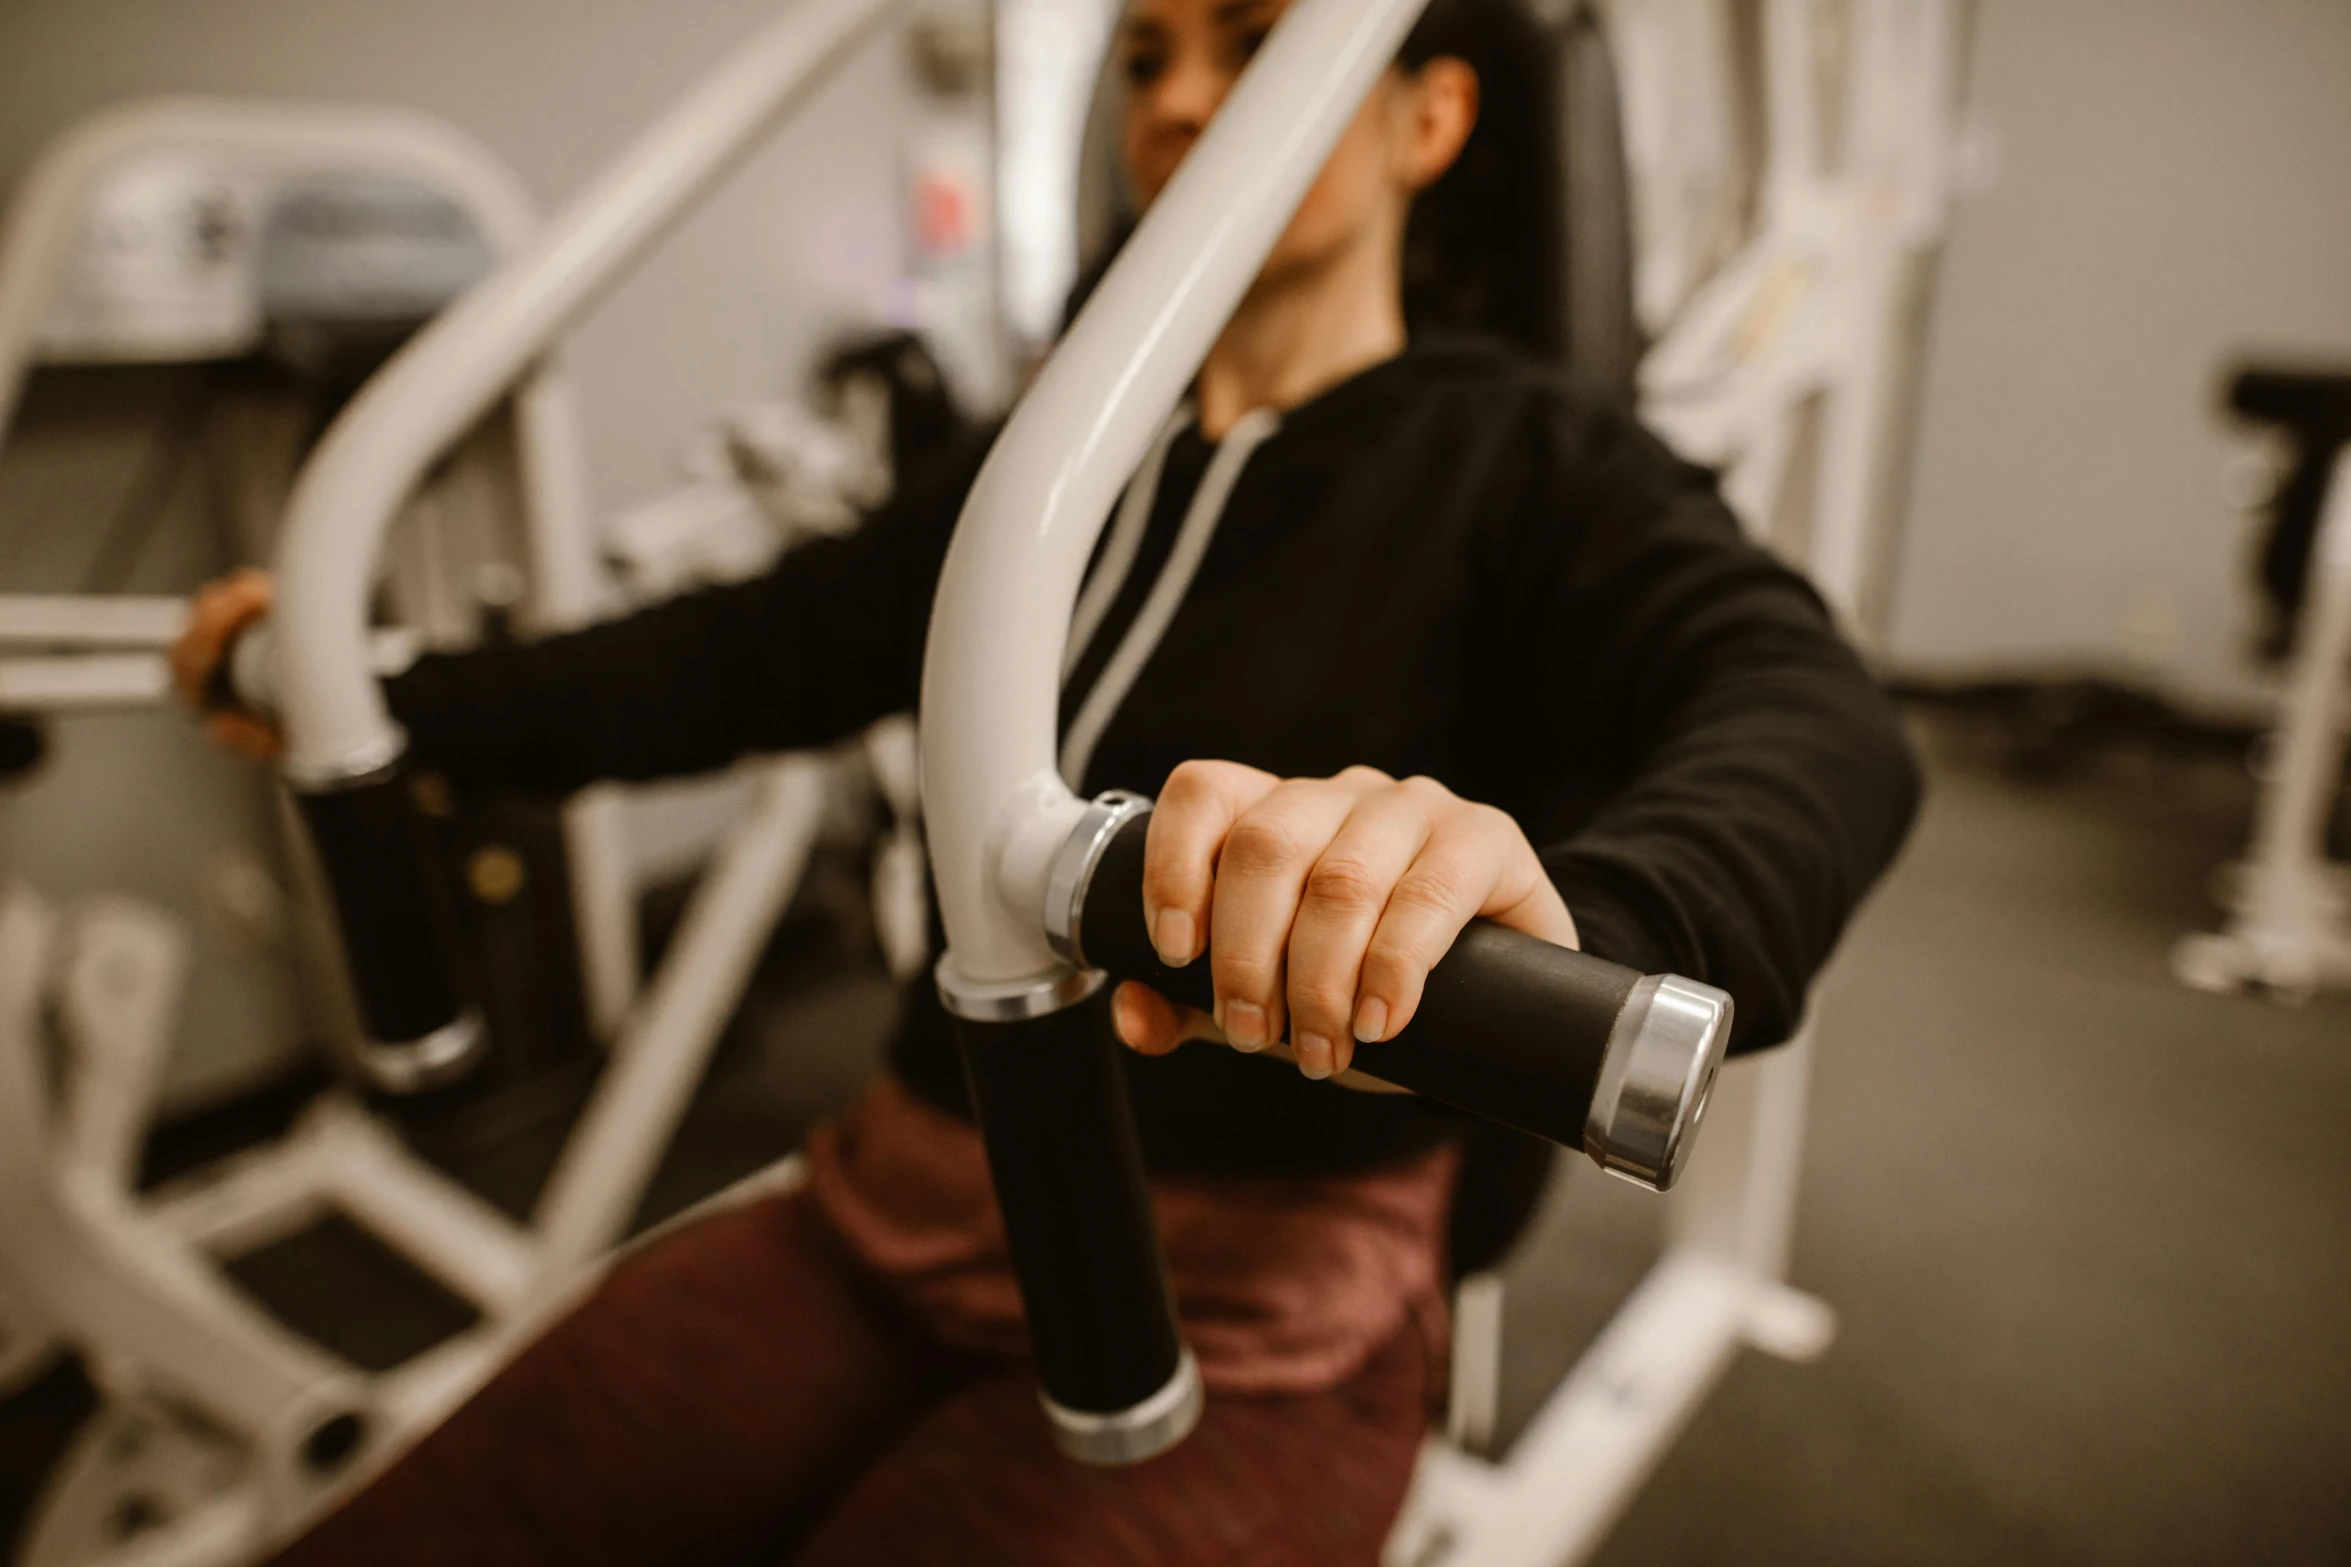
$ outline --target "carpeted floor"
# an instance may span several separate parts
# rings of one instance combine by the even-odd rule
[[[1794,1278],[1837,1308],[1843,1331],[1825,1359],[1804,1368],[1743,1356],[1600,1556],[1605,1564],[2346,1563],[2351,1553],[2351,997],[2291,1009],[2185,991],[2164,968],[2174,938],[2215,921],[2207,890],[2214,867],[2241,851],[2252,789],[2226,758],[2108,750],[2032,782],[2013,776],[2002,735],[1945,718],[1929,729],[1934,794],[1907,855],[1853,932],[1825,984]],[[1515,1394],[1523,1415],[1572,1335],[1630,1281],[1652,1236],[1653,1212],[1621,1183],[1583,1179],[1561,1196],[1517,1261]]]

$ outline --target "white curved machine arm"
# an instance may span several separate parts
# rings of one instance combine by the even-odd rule
[[[1387,66],[1426,0],[1300,0],[1284,17],[1023,399],[979,476],[949,551],[934,608],[922,685],[923,807],[950,949],[941,980],[974,997],[997,987],[1017,989],[1066,966],[1045,942],[1046,863],[1084,811],[1056,770],[1055,706],[1066,633],[1081,574],[1110,507],[1191,379],[1372,83]]]
[[[369,653],[367,606],[386,536],[398,508],[438,455],[541,362],[564,333],[826,72],[894,10],[896,0],[804,0],[742,49],[471,292],[408,343],[361,391],[329,430],[295,485],[275,565],[277,590],[267,677],[238,686],[263,685],[287,736],[283,769],[319,845],[367,1031],[379,1045],[427,1061],[469,1053],[479,1023],[463,1009],[428,918],[433,899],[415,851],[417,825],[396,768],[406,742],[387,712]],[[541,597],[570,606],[581,596],[540,582]],[[583,617],[576,613],[540,618],[556,626]]]
[[[897,0],[803,0],[745,48],[540,230],[520,251],[402,349],[332,426],[296,485],[277,562],[280,703],[287,744],[285,771],[298,787],[327,784],[373,772],[397,757],[401,743],[369,666],[365,637],[368,592],[386,531],[397,507],[434,459],[541,357],[798,98],[893,9]]]

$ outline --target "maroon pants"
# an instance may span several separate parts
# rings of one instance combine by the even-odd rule
[[[1027,1366],[953,1354],[924,1339],[888,1307],[804,1198],[792,1195],[708,1218],[636,1256],[441,1427],[279,1559],[282,1564],[702,1564],[796,1562],[824,1567],[1240,1563],[1272,1567],[1375,1563],[1412,1472],[1431,1394],[1425,1348],[1409,1326],[1347,1383],[1315,1396],[1209,1399],[1199,1431],[1169,1454],[1127,1469],[1091,1469],[1064,1459],[1053,1446]]]

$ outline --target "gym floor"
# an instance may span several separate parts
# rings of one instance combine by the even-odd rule
[[[2294,1009],[2185,991],[2165,971],[2171,942],[2216,920],[2207,893],[2214,868],[2242,851],[2253,788],[2236,756],[2128,744],[2038,754],[2029,778],[2004,727],[1944,715],[1919,726],[1933,781],[1921,827],[1826,976],[1794,1278],[1836,1307],[1842,1332],[1824,1359],[1802,1368],[1744,1355],[1601,1553],[1605,1564],[2345,1563],[2351,1547],[2351,998]],[[1597,1317],[1640,1265],[1652,1226],[1638,1192],[1599,1179],[1574,1181],[1520,1257],[1512,1392],[1531,1400],[1563,1357],[1555,1328]]]
[[[1842,1331],[1825,1358],[1807,1367],[1742,1356],[1601,1553],[1602,1563],[2340,1563],[2351,1558],[2351,1136],[2351,999],[2293,1008],[2188,993],[2164,969],[2175,936],[2213,923],[2209,879],[2243,844],[2252,786],[2227,749],[2126,739],[2020,748],[2010,723],[1939,709],[1918,714],[1933,785],[1921,828],[1826,977],[1794,1278],[1837,1308]],[[887,982],[825,940],[786,933],[641,1216],[648,1222],[773,1157],[869,1071],[890,1006]],[[1654,1200],[1581,1169],[1559,1184],[1512,1266],[1505,1353],[1504,1436],[1520,1426],[1654,1253]],[[240,1277],[291,1317],[373,1364],[394,1360],[450,1326],[447,1303],[389,1287],[364,1247],[332,1232],[240,1264]],[[559,1134],[567,1090],[543,1105],[506,1108],[507,1128],[423,1126],[419,1143],[502,1202],[526,1203]],[[89,1398],[70,1366],[0,1408],[0,1558],[41,1472]]]

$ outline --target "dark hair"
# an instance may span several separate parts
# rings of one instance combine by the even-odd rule
[[[1414,200],[1402,257],[1404,305],[1410,329],[1468,331],[1504,336],[1545,359],[1557,360],[1566,348],[1560,282],[1564,261],[1556,42],[1518,0],[1433,0],[1398,51],[1397,65],[1412,72],[1441,57],[1459,58],[1475,71],[1479,85],[1478,120],[1452,167]]]

